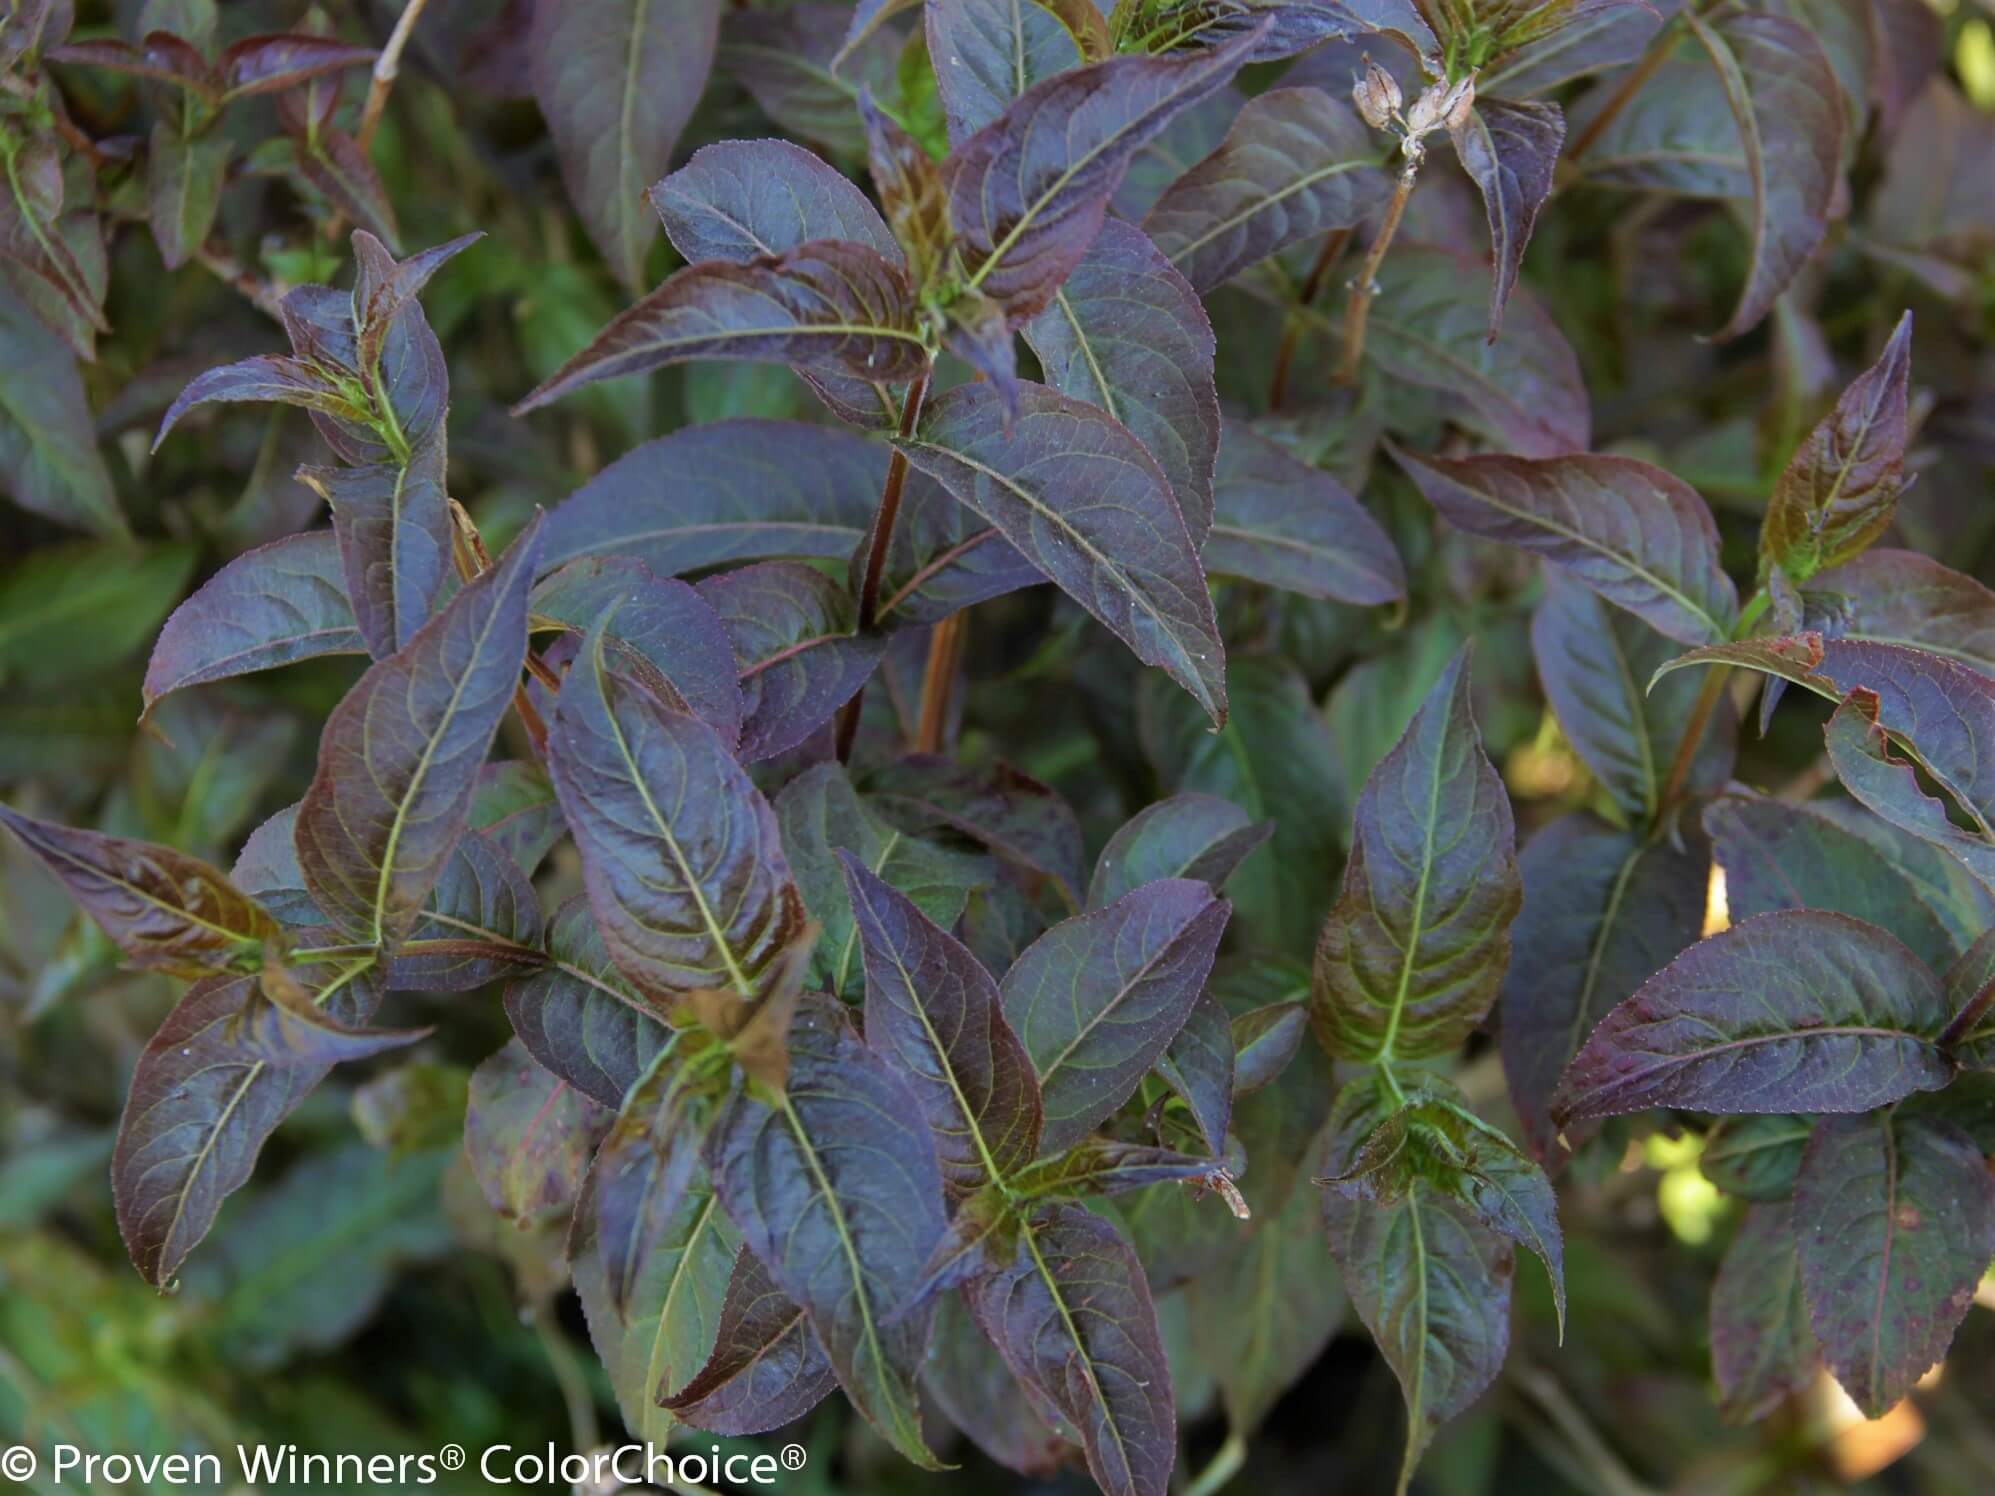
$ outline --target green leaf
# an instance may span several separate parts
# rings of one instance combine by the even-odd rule
[[[174,270],[204,247],[218,210],[230,151],[230,140],[219,131],[185,137],[175,125],[162,120],[154,125],[147,154],[146,178],[148,219],[166,269]]]
[[[1216,796],[1192,793],[1172,796],[1149,805],[1117,830],[1097,859],[1087,898],[1089,909],[1101,909],[1142,885],[1162,879],[1197,879],[1219,891],[1242,861],[1268,839],[1273,827],[1267,822],[1254,823],[1240,807]]]
[[[1312,1013],[1319,1038],[1334,1055],[1383,1063],[1448,1053],[1473,1031],[1492,1005],[1510,954],[1509,928],[1521,901],[1510,806],[1501,780],[1482,752],[1469,701],[1467,647],[1447,667],[1398,743],[1372,774],[1358,802],[1355,839],[1341,891],[1318,940],[1312,988]]]
[[[1794,1199],[1802,1286],[1814,1332],[1828,1366],[1869,1417],[1882,1416],[1945,1352],[1995,1252],[1995,1178],[1972,1139],[1947,1120],[1888,1111],[1820,1119],[1804,1156]]]
[[[20,507],[63,525],[115,540],[130,534],[106,467],[97,448],[90,405],[73,354],[58,343],[13,295],[0,291],[0,482],[7,497]]]
[[[812,980],[836,996],[857,997],[862,967],[859,933],[837,854],[846,850],[870,872],[910,898],[923,915],[945,930],[955,927],[971,890],[989,884],[996,873],[988,860],[952,851],[901,831],[877,815],[857,793],[843,764],[814,764],[783,787],[774,806],[785,850],[807,912],[823,927],[812,965]]]
[[[138,552],[117,545],[81,543],[24,554],[0,579],[0,674],[39,683],[91,674],[130,655],[158,626],[184,588],[197,556],[192,547],[175,543],[153,544]]]

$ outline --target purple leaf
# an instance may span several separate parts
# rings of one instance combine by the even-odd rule
[[[1529,955],[1506,975],[1500,997],[1500,1050],[1512,1099],[1534,1153],[1550,1166],[1564,1157],[1548,1109],[1566,1065],[1605,1014],[1700,936],[1711,850],[1700,825],[1689,820],[1678,844],[1616,829],[1582,813],[1559,818],[1531,839],[1520,858],[1525,901],[1512,932],[1515,946]],[[1576,1144],[1583,1134],[1575,1125],[1571,1138]]]
[[[1711,1354],[1720,1410],[1728,1422],[1749,1423],[1763,1417],[1810,1384],[1817,1372],[1819,1357],[1802,1292],[1796,1234],[1789,1205],[1783,1202],[1752,1205],[1720,1265],[1712,1289],[1710,1315]]]
[[[952,146],[957,146],[1001,116],[1026,89],[1080,66],[1083,57],[1072,33],[1051,10],[1026,0],[936,0],[923,8],[929,56],[936,61],[936,82]]]
[[[162,120],[151,131],[147,153],[146,186],[149,225],[167,270],[176,269],[205,246],[219,207],[231,148],[228,139],[218,133],[188,136]]]
[[[1836,78],[1813,30],[1781,14],[1740,14],[1711,25],[1692,10],[1684,11],[1688,25],[1717,68],[1741,138],[1751,190],[1752,266],[1736,309],[1716,338],[1721,341],[1738,336],[1757,324],[1822,243],[1838,183],[1843,121]]]
[[[697,1038],[682,1035],[661,1049],[622,1102],[590,1166],[584,1205],[594,1213],[595,1235],[592,1246],[601,1259],[607,1300],[620,1318],[627,1317],[642,1296],[645,1269],[701,1197],[708,1194],[701,1156],[705,1128],[712,1118],[712,1100],[699,1089],[697,1074],[690,1066]]]
[[[1733,923],[1780,909],[1816,908],[1859,918],[1894,935],[1934,971],[1944,970],[1960,952],[1949,932],[1928,903],[1922,889],[1858,835],[1804,806],[1735,794],[1716,799],[1704,811],[1704,824],[1726,877],[1728,910]]]
[[[1398,459],[1424,495],[1449,522],[1473,535],[1529,551],[1555,564],[1617,606],[1632,611],[1668,637],[1693,645],[1728,639],[1738,611],[1736,590],[1720,564],[1717,527],[1696,491],[1664,470],[1632,458],[1584,454],[1538,459],[1487,455],[1456,460],[1429,459],[1395,448]]]
[[[844,559],[863,539],[882,487],[888,458],[879,445],[854,434],[800,423],[741,419],[690,427],[643,444],[607,466],[554,509],[547,522],[544,565],[552,566],[597,553],[635,556],[660,576],[674,576],[730,562],[780,558]]]
[[[360,632],[377,660],[406,647],[420,627],[428,621],[456,578],[452,558],[455,534],[445,490],[443,453],[439,446],[425,445],[405,464],[382,462],[357,467],[300,469],[300,479],[329,502],[349,598]]]
[[[1554,321],[1527,288],[1513,292],[1502,337],[1492,344],[1487,337],[1487,301],[1478,292],[1487,270],[1481,259],[1458,251],[1409,243],[1396,245],[1378,272],[1379,292],[1370,313],[1367,355],[1389,377],[1433,389],[1464,404],[1447,416],[1502,450],[1535,459],[1583,451],[1589,446],[1590,413],[1576,355]]]
[[[1043,573],[1024,558],[996,527],[955,500],[936,480],[919,471],[909,474],[882,581],[880,618],[913,624],[936,622],[975,603],[1047,581]]]
[[[646,193],[674,246],[689,263],[720,260],[741,264],[791,251],[813,241],[842,240],[866,245],[892,261],[901,251],[878,212],[857,186],[813,153],[786,140],[725,140],[700,148],[682,168],[652,185]]]
[[[1905,313],[1877,362],[1845,389],[1833,409],[1804,440],[1776,482],[1761,529],[1762,565],[1777,566],[1797,583],[1848,560],[1869,546],[1890,524],[1898,495],[1905,485],[1904,467],[1912,318]]]
[[[473,1172],[488,1202],[499,1215],[524,1227],[539,1221],[565,1218],[573,1208],[597,1144],[613,1115],[535,1063],[516,1039],[482,1062],[471,1075],[464,1145]]]
[[[853,6],[802,0],[775,11],[733,10],[725,20],[719,60],[724,70],[751,95],[761,110],[787,134],[844,155],[861,156],[866,148],[856,100],[868,85],[882,97],[893,94],[902,39],[891,27],[864,33]]]
[[[168,618],[153,646],[142,692],[147,715],[168,693],[321,655],[364,653],[364,646],[347,599],[336,541],[331,531],[312,531],[289,536],[237,556],[220,569]]]
[[[1798,1236],[1801,1282],[1813,1330],[1827,1365],[1866,1415],[1879,1418],[1945,1353],[1995,1252],[1995,1182],[1977,1145],[1955,1125],[1937,1118],[1885,1111],[1818,1121],[1803,1160],[1793,1207]]]
[[[605,1107],[616,1108],[670,1038],[670,1031],[653,1009],[623,977],[611,962],[585,896],[578,894],[560,907],[545,930],[546,965],[509,983],[505,996],[506,1013],[526,1050],[542,1066]]]
[[[1044,308],[1093,240],[1130,157],[1179,113],[1224,86],[1254,44],[1251,34],[1205,51],[1170,57],[1120,56],[1039,82],[954,151],[945,167],[952,219],[970,274],[969,284],[995,299],[1013,318],[1027,318]]]
[[[1097,408],[1027,383],[1020,390],[1020,416],[1008,426],[999,394],[975,384],[951,390],[930,403],[915,436],[895,441],[913,464],[942,483],[956,498],[994,525],[1018,550],[1150,664],[1159,665],[1197,699],[1217,724],[1225,721],[1224,654],[1193,540],[1162,471],[1125,428]]]
[[[392,248],[399,239],[392,201],[368,153],[362,150],[355,138],[329,125],[322,125],[309,138],[301,133],[294,137],[296,175],[331,204],[341,214],[372,231]]]
[[[104,291],[102,274],[90,275],[59,225],[64,203],[63,161],[53,136],[31,135],[13,145],[7,163],[8,191],[0,194],[0,255],[27,274],[82,326],[101,333],[110,329],[102,310]],[[88,343],[80,341],[79,351],[88,356]]]
[[[699,584],[698,595],[715,613],[732,645],[743,707],[739,755],[745,763],[774,756],[800,745],[865,684],[886,650],[884,635],[857,633],[857,604],[846,590],[820,570],[793,561],[763,562],[716,576]]]
[[[356,367],[371,377],[379,367],[390,335],[399,330],[413,331],[420,321],[420,312],[411,310],[419,293],[445,264],[483,237],[482,231],[465,234],[399,261],[378,238],[361,228],[351,236],[357,274],[352,296]]]
[[[154,451],[186,411],[202,404],[222,402],[271,402],[294,405],[348,419],[358,419],[360,414],[332,382],[309,364],[296,358],[277,355],[261,355],[209,370],[193,379],[169,406],[153,442]]]
[[[1252,1009],[1231,1019],[1231,1035],[1234,1051],[1232,1094],[1236,1100],[1267,1086],[1280,1078],[1296,1055],[1308,1026],[1308,1005],[1300,1002],[1274,1002]]]
[[[1495,343],[1501,329],[1505,308],[1517,281],[1525,251],[1539,211],[1552,191],[1554,168],[1565,137],[1565,120],[1557,104],[1542,102],[1505,103],[1491,98],[1478,104],[1461,126],[1450,128],[1459,159],[1483,196],[1489,224],[1493,265],[1488,338]]]
[[[323,74],[373,63],[378,55],[373,49],[349,44],[332,37],[295,33],[251,36],[231,44],[221,53],[216,66],[230,99],[285,89]]]
[[[590,344],[514,406],[514,415],[524,414],[594,381],[646,372],[687,360],[730,359],[784,363],[804,369],[886,382],[915,374],[925,361],[909,287],[901,270],[868,246],[829,239],[744,264],[713,261],[686,267],[609,323]]]
[[[1117,830],[1098,857],[1086,899],[1089,909],[1101,909],[1142,885],[1162,879],[1197,879],[1219,891],[1236,867],[1271,835],[1271,823],[1254,821],[1233,802],[1210,795],[1193,793],[1173,796],[1151,804]]]
[[[1028,947],[1006,972],[1002,984],[1004,1015],[1023,1043],[1039,1079],[1045,1115],[1039,1141],[1042,1156],[1071,1147],[1124,1103],[1182,1028],[1201,992],[1231,908],[1204,883],[1174,878],[1146,885],[1103,909],[1063,921]]]
[[[320,906],[342,929],[372,944],[394,944],[414,923],[465,825],[477,775],[518,681],[526,643],[526,599],[538,543],[537,519],[493,568],[471,582],[401,650],[373,665],[329,717],[320,745],[317,772],[300,808],[295,839],[307,886]]]
[[[1303,596],[1359,604],[1383,604],[1406,596],[1405,570],[1391,539],[1357,500],[1329,473],[1298,461],[1236,419],[1226,424],[1215,481],[1213,527],[1205,540],[1202,558],[1209,572],[1240,577]]]
[[[638,679],[617,669],[598,628],[567,672],[548,736],[550,772],[582,858],[584,883],[610,956],[647,999],[668,1009],[685,991],[720,988],[747,1002],[759,997],[804,923],[803,908],[782,856],[773,813],[712,727],[666,706]]]
[[[1668,17],[1669,6],[1629,3],[1574,8],[1580,12],[1552,31],[1529,41],[1495,61],[1477,77],[1477,96],[1492,99],[1520,100],[1548,93],[1573,80],[1638,61]]]
[[[1028,1197],[1054,1195],[1097,1197],[1119,1195],[1165,1183],[1183,1186],[1212,1186],[1224,1176],[1230,1181],[1229,1170],[1215,1157],[1186,1154],[1170,1148],[1091,1137],[1025,1171],[1014,1181],[1017,1192]]]
[[[740,740],[743,706],[733,645],[723,622],[700,592],[681,581],[659,578],[636,556],[585,556],[564,566],[536,584],[529,601],[535,622],[545,619],[584,634],[608,613],[606,636],[640,656],[668,682],[686,708],[713,727],[731,747]]]
[[[1509,928],[1521,901],[1510,806],[1500,778],[1484,754],[1470,705],[1467,646],[1442,673],[1399,741],[1368,778],[1356,808],[1356,831],[1339,898],[1326,919],[1316,948],[1311,1011],[1319,1038],[1334,1056],[1380,1062],[1448,1054],[1480,1024],[1496,997],[1510,954]]]
[[[1156,1063],[1156,1073],[1188,1108],[1207,1151],[1206,1165],[1226,1154],[1226,1137],[1235,1085],[1232,1024],[1224,1004],[1207,992],[1200,996],[1164,1055]]]
[[[849,853],[839,853],[866,971],[865,1033],[868,1046],[895,1066],[914,1091],[938,1151],[945,1186],[962,1193],[1007,1180],[1036,1155],[1040,1129],[1041,1099],[1031,1059],[1006,1020],[996,983],[962,944],[930,920],[913,901],[876,877]]]
[[[477,830],[466,830],[455,846],[428,901],[395,957],[386,964],[385,979],[397,991],[464,992],[542,965],[543,914],[531,881],[512,858]]]
[[[1163,470],[1196,545],[1203,545],[1212,522],[1215,455],[1220,442],[1220,419],[1213,370],[1215,344],[1211,324],[1196,294],[1139,230],[1111,219],[1100,232],[1048,306],[1021,329],[1041,363],[1048,385],[1062,394],[1100,407],[1133,434]]]
[[[1348,102],[1313,88],[1282,88],[1257,96],[1243,108],[1223,144],[1170,185],[1142,222],[1164,255],[1202,295],[1213,290],[1259,261],[1330,230],[1353,228],[1383,205],[1390,186],[1375,142]]]
[[[1724,1114],[1865,1111],[1949,1082],[1954,1068],[1937,1043],[1948,1017],[1938,979],[1893,936],[1859,920],[1813,909],[1767,913],[1691,946],[1605,1017],[1574,1058],[1550,1109],[1556,1123],[1622,1114],[1662,1106]]]
[[[1114,1225],[1076,1205],[1055,1203],[1039,1207],[1020,1223],[1018,1251],[1004,1266],[978,1276],[965,1288],[972,1317],[1032,1399],[1076,1432],[1086,1451],[1089,1471],[1109,1496],[1165,1496],[1176,1451],[1176,1426],[1170,1372],[1141,1262]]]
[[[776,1286],[805,1310],[852,1405],[906,1458],[927,1468],[938,1468],[920,1430],[914,1381],[927,1323],[910,1296],[944,1227],[941,1174],[926,1132],[907,1128],[920,1106],[891,1068],[852,1034],[842,1008],[826,999],[805,999],[790,1030],[787,1092],[764,1100],[738,1092],[709,1133],[708,1156],[717,1194]]]
[[[654,233],[643,202],[645,189],[666,172],[679,136],[700,100],[714,56],[722,7],[718,0],[680,0],[661,6],[642,0],[565,0],[536,6],[531,44],[533,92],[556,145],[567,190],[612,271],[633,292],[643,286],[645,257]]]
[[[1057,1416],[1019,1386],[998,1354],[978,1330],[958,1294],[940,1299],[922,1375],[922,1387],[942,1412],[976,1447],[1002,1466],[1028,1476],[1047,1478],[1056,1475],[1065,1464],[1079,1465],[1082,1452],[1056,1429]]]
[[[743,1437],[766,1432],[801,1418],[836,1387],[837,1379],[804,1311],[777,1288],[768,1271],[750,1251],[737,1254],[721,1306],[711,1355],[694,1376],[660,1403],[691,1426],[725,1436]]]
[[[481,768],[468,822],[471,829],[483,832],[493,845],[531,878],[552,849],[568,832],[545,769],[537,763],[511,760],[488,763]]]
[[[1077,908],[1082,866],[1082,836],[1073,811],[1055,790],[1001,763],[978,770],[938,756],[912,755],[897,761],[866,787],[875,806],[904,830],[918,834],[932,827],[945,827],[985,846],[1004,859],[1054,880]]]
[[[162,1288],[171,1283],[186,1256],[208,1231],[224,1199],[247,1181],[263,1142],[327,1074],[335,1060],[371,1051],[366,1044],[342,1043],[321,1058],[272,1065],[243,1018],[257,1000],[257,977],[214,977],[191,986],[143,1051],[135,1066],[112,1160],[112,1183],[120,1230],[134,1263],[148,1282]],[[379,986],[366,975],[332,980],[320,995],[332,1024],[363,1023],[381,996]],[[374,1050],[407,1043],[405,1035],[383,1035]]]
[[[1556,573],[1546,578],[1545,597],[1531,620],[1532,651],[1543,689],[1570,744],[1605,789],[1629,814],[1652,819],[1659,809],[1663,784],[1694,705],[1697,686],[1677,677],[1645,690],[1656,670],[1677,652],[1671,642],[1634,615],[1608,606],[1578,583]],[[1737,715],[1726,698],[1713,710],[1684,786],[1692,792],[1716,790],[1729,779],[1738,731]]]
[[[39,821],[0,805],[0,822],[51,871],[137,967],[193,979],[258,959],[265,941],[280,937],[279,927],[271,915],[207,862],[165,846]]]
[[[1995,594],[1979,582],[1913,551],[1876,548],[1814,578],[1808,597],[1822,593],[1849,599],[1852,613],[1842,630],[1843,636],[1909,646],[1957,660],[1984,674],[1995,674]]]

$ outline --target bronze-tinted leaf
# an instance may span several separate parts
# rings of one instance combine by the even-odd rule
[[[1912,317],[1906,312],[1876,363],[1844,390],[1832,411],[1808,434],[1776,482],[1762,526],[1761,549],[1764,564],[1780,567],[1796,583],[1853,558],[1888,527],[1904,478]]]
[[[456,581],[452,558],[454,534],[445,488],[444,453],[438,444],[425,444],[405,462],[387,461],[342,468],[303,468],[299,480],[328,501],[342,562],[346,593],[362,636],[377,660],[405,647]]]
[[[728,1436],[749,1436],[783,1426],[803,1416],[837,1386],[836,1377],[805,1312],[776,1286],[765,1267],[745,1248],[736,1256],[721,1306],[711,1355],[697,1373],[669,1396],[661,1386],[661,1404],[693,1427]]]
[[[1797,1254],[1797,1237],[1790,1207],[1784,1202],[1751,1206],[1720,1265],[1712,1290],[1710,1314],[1711,1355],[1721,1411],[1729,1422],[1750,1422],[1764,1416],[1807,1385],[1815,1377],[1820,1357],[1809,1324]]]
[[[1453,1049],[1479,1024],[1493,1002],[1510,956],[1510,926],[1521,900],[1510,805],[1500,778],[1484,754],[1470,707],[1467,647],[1444,671],[1399,741],[1369,778],[1357,804],[1356,833],[1340,896],[1323,927],[1315,958],[1312,1012],[1318,1036],[1334,1055],[1384,1062],[1443,1054]]]
[[[351,934],[372,944],[393,944],[412,926],[465,826],[476,777],[518,681],[526,645],[527,594],[538,546],[537,520],[494,567],[471,582],[400,651],[376,663],[334,711],[321,738],[318,771],[297,816],[297,849],[306,884],[325,913]]]
[[[542,911],[531,881],[515,860],[479,831],[467,829],[454,847],[429,898],[397,954],[385,965],[385,980],[398,991],[467,991],[542,965]]]
[[[269,913],[206,862],[168,847],[35,820],[0,804],[0,821],[47,866],[136,966],[193,979],[256,961],[265,942],[280,937],[279,926]]]
[[[1500,333],[1505,307],[1515,286],[1537,215],[1552,191],[1553,173],[1565,135],[1565,120],[1557,104],[1545,102],[1504,102],[1490,98],[1477,103],[1463,123],[1450,131],[1462,165],[1482,193],[1489,225],[1493,263],[1488,339],[1493,343]]]
[[[488,1202],[500,1215],[524,1227],[542,1218],[564,1219],[575,1204],[597,1144],[613,1115],[537,1064],[515,1039],[479,1065],[471,1077],[465,1128],[466,1153]]]

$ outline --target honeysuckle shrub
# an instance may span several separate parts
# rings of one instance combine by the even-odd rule
[[[823,1488],[931,1490],[1077,1472],[1118,1496],[1296,1481],[1364,1489],[1749,1489],[1899,1466],[1893,1489],[1964,1490],[1987,1459],[1995,1202],[1995,623],[1989,506],[1995,162],[1987,22],[1910,0],[1440,4],[1419,0],[867,0],[300,4],[14,0],[0,23],[0,474],[13,505],[0,605],[5,1066],[0,1413],[8,1434],[203,1448],[234,1426],[386,1444],[548,1420],[566,1442],[752,1440],[807,1419]],[[388,1297],[425,1339],[427,1414],[373,1369]],[[326,1396],[285,1397],[253,1373],[305,1366]]]

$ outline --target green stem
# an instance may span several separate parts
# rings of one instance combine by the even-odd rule
[[[1215,1496],[1243,1467],[1247,1452],[1246,1440],[1238,1431],[1230,1433],[1212,1459],[1185,1490],[1184,1496]]]

